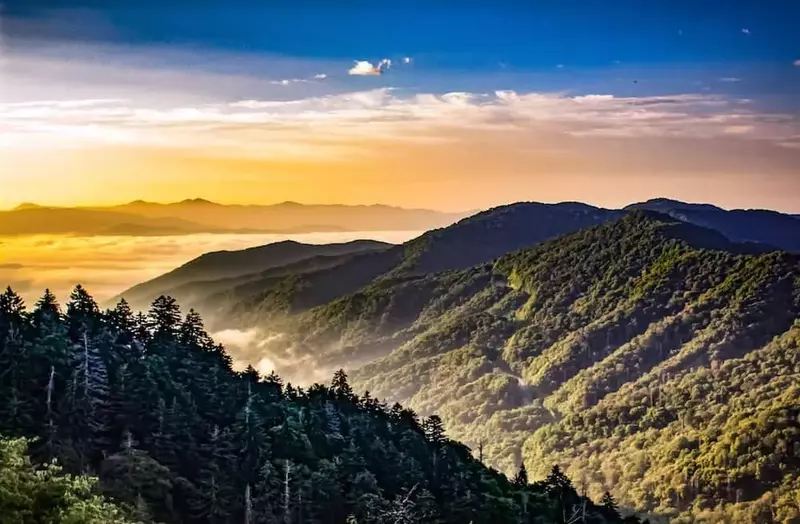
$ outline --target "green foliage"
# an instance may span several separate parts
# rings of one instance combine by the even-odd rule
[[[28,442],[23,438],[9,439],[0,437],[0,521],[9,524],[123,524],[134,521],[128,519],[124,511],[108,501],[97,490],[97,480],[89,477],[64,474],[59,466],[53,463],[35,467],[26,454]]]
[[[234,372],[230,358],[208,336],[197,313],[182,314],[173,298],[158,297],[147,316],[134,316],[125,302],[103,313],[84,289],[77,288],[63,312],[49,292],[30,314],[10,289],[0,299],[0,354],[6,367],[0,374],[2,429],[7,435],[33,438],[32,457],[46,466],[36,468],[24,457],[22,440],[2,441],[0,471],[0,515],[20,516],[11,522],[124,523],[124,515],[102,497],[118,501],[136,521],[171,523],[387,523],[561,523],[563,514],[584,514],[594,522],[621,522],[562,482],[558,497],[550,497],[551,482],[516,484],[472,457],[471,450],[447,437],[442,420],[435,414],[420,421],[415,412],[355,393],[344,370],[337,371],[330,386],[316,384],[304,389],[285,384],[275,373],[263,379],[253,368]],[[70,475],[63,475],[49,460],[56,459]],[[99,475],[99,484],[87,477],[82,474]]]
[[[645,510],[671,518],[687,515],[750,515],[765,497],[777,504],[784,516],[798,512],[793,490],[798,477],[797,418],[793,409],[800,404],[798,359],[800,302],[800,257],[732,243],[718,233],[650,212],[635,212],[618,221],[590,228],[504,256],[489,265],[439,273],[390,275],[351,294],[287,319],[280,327],[292,352],[308,348],[309,361],[365,363],[351,373],[355,389],[408,405],[424,415],[438,414],[452,437],[482,448],[487,462],[512,475],[523,459],[531,476],[544,476],[556,462],[591,496],[598,499],[607,491],[621,507]]]

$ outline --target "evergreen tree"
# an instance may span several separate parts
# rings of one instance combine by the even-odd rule
[[[606,491],[603,496],[601,500],[600,504],[604,511],[607,516],[619,517],[619,509],[618,505],[616,501],[610,493]]]
[[[70,473],[99,472],[102,492],[125,504],[138,519],[173,524],[227,524],[233,522],[311,524],[339,524],[351,515],[360,523],[399,522],[450,524],[466,522],[518,523],[520,515],[551,515],[543,523],[560,521],[555,516],[578,507],[596,522],[607,510],[578,497],[557,467],[545,483],[512,482],[474,460],[467,448],[448,439],[439,416],[427,417],[421,426],[415,411],[397,405],[390,408],[365,394],[361,399],[353,392],[343,371],[337,372],[330,387],[316,384],[305,389],[285,385],[275,373],[263,380],[253,367],[235,373],[225,352],[209,338],[198,315],[191,311],[182,321],[175,301],[164,297],[156,301],[146,321],[134,315],[124,302],[103,315],[85,289],[77,287],[62,316],[54,296],[47,292],[31,315],[25,313],[22,301],[10,290],[0,296],[0,380],[3,430],[35,439],[32,448],[35,460],[58,460]],[[0,467],[0,499],[6,492]],[[605,516],[607,522],[620,522],[619,518]]]
[[[446,437],[443,423],[441,419],[438,415],[431,415],[430,417],[426,418],[423,424],[423,429],[428,442],[438,447],[442,445],[446,442]]]
[[[528,476],[524,461],[521,463],[518,471],[512,482],[519,487],[526,487],[529,483]]]
[[[348,382],[348,378],[346,372],[342,369],[340,369],[334,373],[331,388],[337,399],[344,401],[352,401],[356,398],[352,389]]]

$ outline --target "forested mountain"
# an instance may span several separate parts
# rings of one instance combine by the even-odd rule
[[[717,230],[734,242],[758,242],[787,251],[800,252],[800,222],[797,216],[785,214],[769,210],[751,209],[746,210],[742,209],[726,210],[707,204],[695,204],[660,198],[628,206],[624,209],[644,209],[661,212],[683,221]]]
[[[234,372],[229,356],[206,334],[199,316],[192,311],[183,317],[173,298],[159,297],[147,314],[135,315],[124,301],[104,313],[83,288],[76,288],[64,311],[48,291],[30,313],[11,289],[0,295],[0,430],[7,437],[28,437],[33,461],[44,465],[55,459],[69,473],[99,475],[101,493],[121,505],[117,508],[102,498],[87,478],[61,475],[54,466],[33,467],[24,456],[23,441],[0,439],[0,518],[4,522],[108,524],[130,522],[195,523],[512,523],[590,523],[639,522],[635,517],[621,518],[614,498],[606,494],[599,506],[582,496],[557,466],[542,481],[531,483],[523,466],[512,481],[487,467],[464,446],[447,438],[440,417],[418,418],[414,412],[353,391],[343,370],[336,373],[330,386],[316,384],[303,390],[284,383],[275,373],[261,378],[253,368]]]
[[[620,219],[554,239],[471,268],[432,273],[388,272],[354,292],[303,311],[287,300],[284,310],[255,301],[253,309],[236,311],[244,325],[261,327],[268,336],[246,355],[254,362],[264,357],[291,376],[301,377],[313,370],[324,374],[342,365],[352,370],[356,390],[370,390],[375,397],[406,403],[423,414],[438,413],[456,437],[473,447],[482,446],[487,461],[511,473],[522,458],[535,475],[545,474],[554,458],[596,498],[608,488],[624,505],[673,516],[690,513],[712,522],[792,522],[799,517],[800,420],[800,257],[758,245],[733,243],[720,233],[652,212],[634,211]]]
[[[301,272],[304,268],[317,269],[338,265],[345,261],[349,255],[387,249],[391,244],[369,240],[359,240],[343,243],[318,245],[289,241],[285,241],[237,251],[219,251],[205,254],[164,275],[138,285],[125,292],[126,299],[131,303],[145,307],[160,295],[169,295],[184,302],[197,302],[202,297],[259,279]]]
[[[381,205],[361,206],[331,205],[307,205],[290,202],[272,205],[224,205],[200,199],[194,199],[168,204],[162,204],[139,201],[117,206],[97,207],[49,207],[32,204],[23,204],[12,210],[0,211],[0,235],[65,234],[90,235],[177,235],[193,233],[292,233],[350,231],[405,230],[417,231],[446,226],[464,217],[467,213],[449,213],[420,209],[408,209]]]
[[[136,308],[146,308],[151,300],[161,294],[171,294],[195,307],[212,320],[220,319],[220,325],[229,323],[229,316],[250,315],[255,307],[261,311],[307,309],[355,291],[371,282],[388,276],[411,275],[465,268],[489,261],[506,253],[621,216],[622,212],[602,209],[578,203],[545,204],[535,203],[518,203],[488,210],[460,221],[448,227],[430,231],[399,246],[346,259],[328,260],[323,264],[304,264],[278,271],[268,271],[261,275],[255,273],[238,281],[211,282],[209,278],[193,278],[191,289],[177,290],[157,279],[146,284],[148,292],[143,295],[139,292],[142,288],[134,288],[121,294]],[[238,253],[233,253],[218,259],[224,263]],[[190,267],[201,261],[203,257],[186,265]],[[190,275],[182,270],[176,270],[175,274]],[[277,269],[273,264],[261,270]]]
[[[256,309],[263,318],[269,311],[300,310],[319,305],[352,292],[383,277],[437,272],[465,268],[484,263],[518,249],[615,219],[639,209],[661,212],[682,221],[716,230],[733,242],[758,244],[751,249],[800,251],[800,225],[796,216],[761,210],[727,210],[708,204],[694,204],[661,198],[628,206],[623,210],[609,210],[574,202],[555,204],[524,202],[489,209],[444,228],[433,230],[384,253],[361,257],[329,259],[293,266],[266,263],[261,268],[255,262],[246,278],[243,270],[238,279],[232,280],[210,273],[194,277],[180,267],[171,277],[181,276],[183,288],[179,288],[160,278],[122,293],[135,308],[144,309],[160,294],[169,294],[199,310],[212,322],[227,326],[231,317],[249,316]],[[233,253],[217,260],[222,266],[238,254]],[[244,250],[241,255],[247,257],[252,250]],[[269,245],[259,248],[269,252]],[[203,201],[199,206],[212,205]],[[192,267],[197,260],[186,265]]]

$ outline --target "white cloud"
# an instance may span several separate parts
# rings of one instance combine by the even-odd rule
[[[3,129],[0,146],[25,148],[78,147],[95,144],[119,144],[208,149],[216,154],[265,158],[328,158],[371,151],[370,141],[433,142],[453,139],[449,130],[496,130],[559,134],[577,137],[599,136],[620,138],[659,137],[713,138],[740,134],[757,139],[784,141],[800,134],[797,117],[757,112],[747,100],[713,95],[688,94],[671,96],[619,97],[607,94],[569,96],[558,93],[499,91],[491,94],[462,92],[409,94],[385,88],[289,100],[271,99],[179,106],[157,107],[125,101],[67,100],[0,104],[0,125]]]
[[[406,64],[407,64],[411,63],[412,59],[409,57],[404,57],[403,59],[403,63]]]
[[[800,59],[796,60],[793,63],[794,66],[800,67]]]
[[[389,59],[382,59],[374,66],[372,62],[366,61],[356,61],[353,67],[349,69],[348,73],[351,75],[360,75],[364,76],[377,75],[381,75],[392,66],[392,61]]]
[[[741,82],[742,80],[741,78],[735,77],[723,77],[718,79],[721,82],[732,83]]]
[[[751,31],[747,28],[742,28],[741,31],[744,34],[749,36],[751,33]]]
[[[638,137],[731,138],[730,126],[751,126],[738,140],[769,140],[777,144],[796,143],[800,133],[797,116],[760,112],[745,100],[705,93],[668,96],[620,97],[602,93],[578,96],[561,93],[512,91],[431,93],[396,90],[388,88],[328,94],[324,73],[313,73],[333,64],[278,65],[273,68],[249,58],[211,57],[215,63],[239,63],[246,71],[269,70],[277,75],[272,79],[151,65],[152,56],[127,58],[121,50],[111,66],[97,59],[70,60],[10,55],[4,66],[4,89],[0,97],[0,148],[39,150],[50,148],[81,148],[107,144],[187,149],[225,157],[308,161],[333,160],[380,153],[376,140],[435,144],[458,139],[463,133],[486,131],[520,132],[526,136],[590,137],[601,136],[634,139]],[[394,64],[387,58],[376,63],[361,61],[353,66],[361,74],[378,74]],[[303,97],[288,87],[303,82]],[[227,98],[232,91],[243,95],[239,101]],[[11,92],[15,98],[1,98]]]

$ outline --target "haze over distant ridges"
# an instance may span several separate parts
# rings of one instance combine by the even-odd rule
[[[22,204],[11,210],[0,212],[0,235],[60,234],[141,236],[156,235],[176,235],[194,233],[288,233],[361,231],[424,230],[447,225],[463,217],[467,213],[446,213],[421,209],[409,209],[380,205],[347,206],[343,205],[308,205],[291,202],[269,205],[225,205],[201,199],[192,199],[166,204],[137,201],[121,205],[101,207],[59,207],[41,206],[31,203]]]

